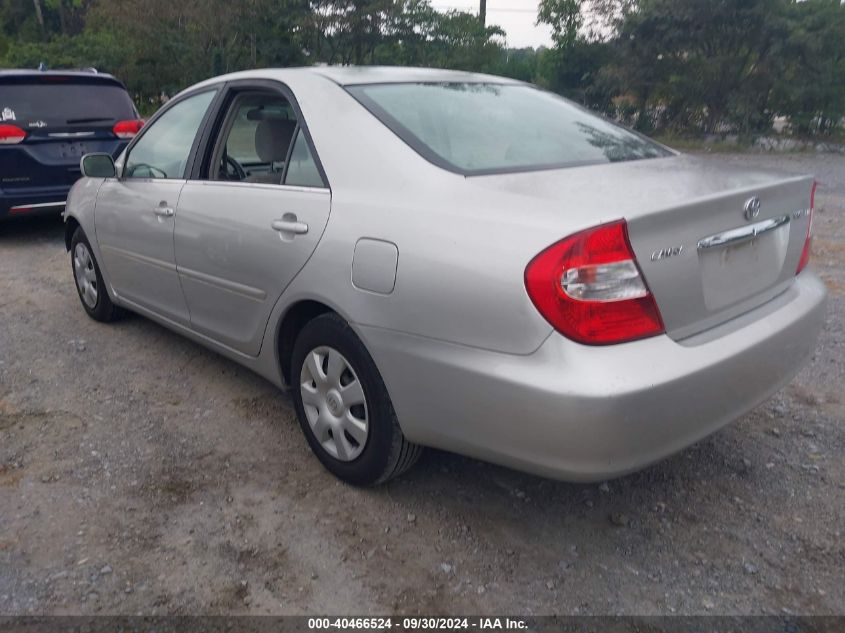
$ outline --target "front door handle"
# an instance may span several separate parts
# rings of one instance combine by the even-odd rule
[[[284,233],[290,233],[299,235],[307,233],[309,229],[308,225],[305,223],[297,221],[294,215],[292,219],[284,218],[275,220],[271,223],[271,227],[275,230]]]
[[[153,209],[154,214],[161,217],[173,217],[175,213],[174,209],[171,207],[166,207],[160,206]]]

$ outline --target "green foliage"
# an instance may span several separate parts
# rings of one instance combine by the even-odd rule
[[[50,67],[95,67],[123,78],[143,112],[156,109],[162,97],[209,76],[247,68],[320,63],[414,65],[489,72],[535,83],[644,130],[668,134],[726,134],[753,135],[770,129],[775,116],[787,116],[792,132],[803,135],[838,135],[845,115],[845,3],[835,0],[540,0],[537,21],[552,28],[552,48],[506,49],[505,33],[498,26],[485,26],[473,12],[435,10],[429,0],[117,0],[0,0],[0,66],[37,67],[42,60]]]
[[[124,79],[130,89],[147,101],[156,101],[162,92],[169,95],[192,83],[217,74],[261,66],[284,66],[301,64],[305,59],[297,35],[298,24],[307,11],[307,4],[297,0],[249,0],[242,2],[229,2],[222,0],[196,0],[174,3],[170,0],[109,0],[92,6],[86,32],[114,34],[118,37],[126,54],[114,58],[102,67]]]
[[[303,36],[308,45],[310,59],[329,63],[412,65],[477,70],[484,69],[496,60],[502,48],[504,32],[496,26],[484,27],[474,14],[458,11],[438,12],[425,0],[312,0],[312,10],[303,23]]]
[[[545,50],[537,51],[532,48],[524,48],[520,49],[506,49],[499,52],[498,57],[486,70],[491,73],[509,77],[526,82],[541,83],[538,73],[539,61]]]
[[[788,114],[793,128],[797,133],[804,135],[829,135],[845,116],[845,6],[837,0],[812,0],[791,6],[790,17],[792,25],[784,46],[784,55],[781,71],[773,89],[772,106],[779,113]]]
[[[705,3],[698,0],[642,0],[639,11],[629,16],[620,27],[618,70],[641,113],[647,105],[660,106],[653,119],[647,122],[641,120],[641,128],[654,124],[674,128],[690,128],[717,133],[725,123],[737,125],[744,131],[763,128],[770,123],[769,96],[783,59],[782,43],[787,31],[784,14],[789,0],[721,0]]]
[[[556,48],[563,49],[569,48],[575,43],[584,20],[582,13],[580,0],[539,0],[537,22],[549,25],[552,30],[552,38]]]

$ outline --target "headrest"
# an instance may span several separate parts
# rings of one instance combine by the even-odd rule
[[[287,120],[290,118],[286,112],[273,109],[265,110],[263,105],[247,111],[247,119],[251,121],[258,121],[274,119],[282,119]]]
[[[255,135],[255,148],[260,161],[268,163],[281,162],[286,159],[288,150],[296,125],[296,121],[281,119],[267,119],[260,122],[256,128]]]

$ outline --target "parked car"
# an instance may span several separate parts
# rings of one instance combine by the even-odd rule
[[[823,321],[826,289],[808,265],[814,179],[719,165],[673,151],[528,84],[498,77],[440,70],[324,67],[244,72],[211,79],[182,92],[155,115],[115,163],[108,154],[86,156],[67,205],[66,238],[82,307],[93,319],[111,321],[125,308],[140,313],[238,362],[291,392],[302,430],[317,457],[333,474],[356,485],[385,481],[409,468],[425,445],[445,449],[551,477],[573,480],[598,480],[631,472],[694,443],[754,407],[790,380],[811,354]]]
[[[116,157],[144,124],[123,84],[112,76],[91,71],[0,70],[0,221],[10,216],[62,212],[70,186],[80,177],[79,162],[83,154],[102,152]]]

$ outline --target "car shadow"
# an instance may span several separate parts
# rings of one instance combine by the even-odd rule
[[[46,215],[33,217],[14,217],[0,221],[0,245],[10,244],[23,245],[30,243],[55,241],[63,244],[64,236],[64,223],[61,215]]]
[[[480,497],[498,506],[500,512],[523,518],[535,512],[563,511],[582,518],[593,516],[609,518],[612,513],[630,512],[633,518],[643,513],[660,512],[666,503],[706,489],[735,486],[754,474],[747,464],[750,425],[754,425],[753,412],[720,432],[644,469],[608,482],[578,483],[552,480],[449,452],[428,448],[414,467],[399,478],[385,485],[371,488],[351,488],[350,493],[401,500],[417,505],[423,500],[432,499],[432,509],[450,507],[457,512]],[[235,392],[241,382],[246,392],[266,380],[238,364],[144,317],[128,312],[127,316],[108,326],[167,349],[173,353],[198,360],[193,369],[209,377],[229,373]],[[288,424],[296,428],[292,397],[289,391],[278,390],[267,382],[268,395],[278,409],[290,411],[287,421],[271,420],[270,425]],[[334,478],[314,459],[308,462],[327,483],[334,482]]]
[[[563,534],[585,529],[584,534],[613,543],[622,530],[629,538],[636,535],[647,540],[662,530],[666,521],[705,526],[720,519],[738,497],[746,497],[768,473],[757,467],[761,460],[748,446],[754,442],[754,428],[761,413],[758,409],[713,435],[671,456],[634,473],[605,482],[579,483],[552,480],[440,450],[427,449],[414,468],[385,486],[368,490],[365,494],[389,497],[391,501],[415,508],[416,513],[460,517],[464,525],[481,533],[489,532],[489,516],[500,517],[513,536],[519,533],[542,539],[542,532],[554,524]],[[472,508],[485,508],[482,513]]]

